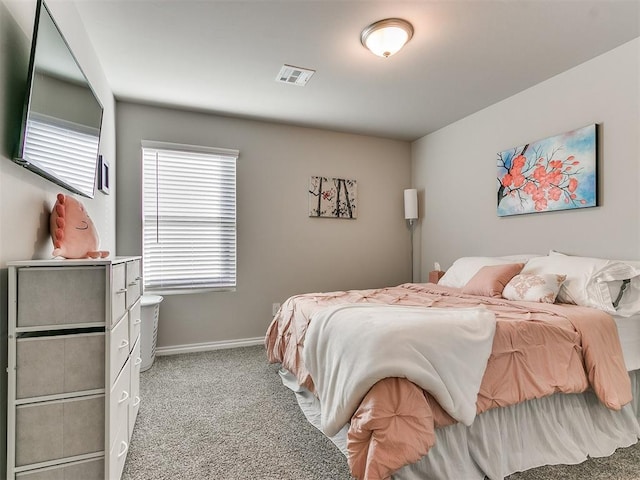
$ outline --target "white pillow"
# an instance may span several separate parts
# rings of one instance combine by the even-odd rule
[[[610,290],[610,282],[615,282],[640,276],[640,269],[621,261],[566,255],[551,251],[549,256],[534,258],[528,261],[521,273],[548,274],[565,274],[567,278],[560,288],[556,301],[560,303],[567,303],[596,308],[611,314],[620,314],[613,305],[612,291],[615,291],[615,283]]]
[[[550,274],[520,274],[513,277],[505,287],[502,293],[503,298],[510,300],[546,303],[554,303],[561,286],[566,278],[566,275]]]
[[[616,315],[623,317],[630,317],[640,312],[640,277],[636,277],[629,279],[632,281],[627,286],[619,303],[616,308]]]
[[[605,284],[608,288],[613,307],[617,316],[622,317],[629,317],[640,313],[640,275],[633,276],[633,271],[640,271],[640,261],[614,260],[614,262],[622,263],[626,265],[631,269],[629,279],[630,281],[625,288],[617,306],[615,302],[620,294],[623,283],[623,279],[609,280],[601,277],[598,281]],[[551,256],[565,256],[567,255],[553,250],[548,254]]]
[[[630,283],[627,284],[617,305],[614,304],[616,315],[622,317],[629,317],[640,313],[640,276],[630,277]],[[615,280],[606,282],[610,292],[611,298],[614,303],[621,291],[623,280]],[[623,263],[640,271],[640,261],[635,261],[619,260]]]
[[[463,288],[469,281],[482,267],[518,263],[523,263],[535,255],[515,255],[503,257],[462,257],[457,259],[438,282],[438,285],[457,288]]]

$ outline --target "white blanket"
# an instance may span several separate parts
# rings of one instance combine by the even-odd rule
[[[314,382],[322,409],[321,428],[329,436],[333,436],[347,423],[370,388],[379,381],[388,377],[404,377],[430,393],[453,418],[467,425],[472,423],[476,414],[476,399],[492,347],[495,330],[495,314],[484,308],[433,308],[350,304],[328,307],[313,314],[305,338],[303,360]]]

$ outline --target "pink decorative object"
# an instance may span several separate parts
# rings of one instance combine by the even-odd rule
[[[81,202],[70,196],[59,193],[50,217],[50,232],[54,246],[53,257],[63,257],[68,259],[91,258],[106,258],[110,252],[98,250],[99,242],[98,233],[92,221]]]
[[[510,280],[522,270],[524,263],[515,263],[513,264],[484,266],[475,274],[463,288],[462,293],[467,294],[494,297],[501,297],[503,290]]]

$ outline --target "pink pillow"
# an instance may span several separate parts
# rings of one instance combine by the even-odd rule
[[[462,293],[467,294],[494,297],[500,297],[504,288],[511,279],[521,271],[524,266],[523,262],[522,263],[510,264],[487,266],[482,267],[469,281],[463,288]]]

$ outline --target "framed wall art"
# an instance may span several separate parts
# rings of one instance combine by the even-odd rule
[[[98,168],[98,189],[104,193],[109,195],[110,189],[110,171],[109,164],[102,155],[99,155]]]
[[[349,219],[357,219],[357,184],[356,180],[335,178],[316,176],[311,176],[309,184],[309,217],[323,217]]]
[[[499,152],[497,156],[497,215],[503,216],[593,207],[598,205],[597,190],[597,125],[593,124],[578,129]]]

